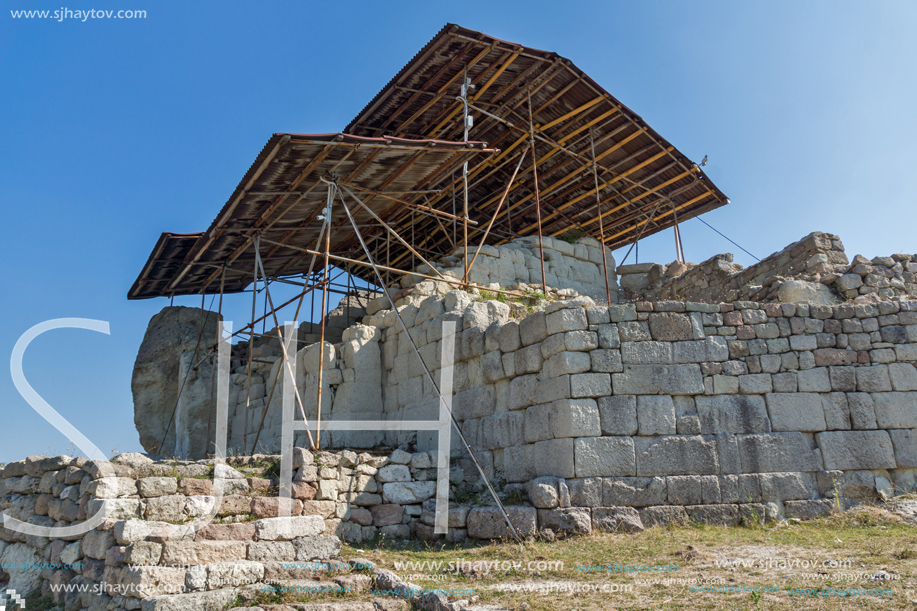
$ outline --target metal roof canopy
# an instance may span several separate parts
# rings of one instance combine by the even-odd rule
[[[445,26],[372,100],[344,130],[349,133],[367,136],[390,135],[457,140],[462,138],[462,103],[457,98],[465,73],[476,87],[469,97],[475,122],[470,135],[504,151],[472,168],[469,174],[469,217],[478,221],[489,220],[514,162],[529,140],[528,94],[531,95],[544,233],[561,236],[573,230],[600,239],[592,166],[591,141],[594,137],[605,241],[613,250],[679,222],[729,203],[727,198],[692,162],[575,65],[559,55],[508,42],[453,24]],[[511,191],[508,208],[500,212],[496,226],[505,235],[532,235],[536,229],[531,162],[526,160],[520,181]],[[431,221],[425,219],[416,227],[426,249],[443,249],[443,240],[433,234]],[[430,200],[434,205],[447,199],[445,195]],[[494,238],[489,243],[500,243],[506,239]]]
[[[208,231],[201,234],[163,234],[128,295],[130,299],[219,292],[223,265],[226,269],[224,292],[241,292],[251,283],[254,257],[250,236],[263,232],[262,255],[268,276],[294,275],[308,270],[307,254],[294,248],[315,248],[321,223],[314,221],[326,202],[320,178],[333,172],[341,183],[364,189],[386,191],[401,202],[365,193],[359,196],[418,251],[435,258],[461,245],[459,235],[450,233],[443,220],[417,213],[417,204],[461,215],[463,194],[462,163],[469,163],[469,245],[479,245],[488,221],[495,221],[486,243],[499,244],[515,236],[535,235],[538,228],[532,156],[526,157],[516,180],[507,185],[514,168],[530,143],[530,115],[534,131],[543,234],[561,236],[573,232],[601,239],[613,250],[727,203],[728,199],[693,163],[567,59],[450,24],[445,27],[383,88],[341,134],[301,135],[276,133],[266,145]],[[352,230],[335,214],[331,251],[365,262]],[[475,86],[468,98],[475,121],[470,134],[477,142],[456,142],[463,138],[463,103],[457,98],[465,74]],[[386,248],[388,265],[405,270],[412,268],[412,251],[393,240]],[[365,232],[367,239],[389,239],[378,224]],[[367,269],[355,269],[353,274],[372,281]],[[482,154],[487,145],[503,149],[499,154]],[[359,223],[371,220],[365,211],[357,210]],[[506,204],[495,213],[503,194]]]
[[[308,272],[310,257],[300,250],[315,247],[322,224],[315,219],[326,205],[327,189],[321,179],[333,175],[342,183],[391,195],[386,197],[370,194],[361,196],[366,205],[383,219],[408,207],[391,199],[407,196],[441,182],[464,163],[492,155],[495,151],[481,142],[456,143],[433,140],[412,140],[388,137],[371,138],[342,134],[275,134],[268,142],[207,231],[194,234],[163,233],[143,269],[128,294],[129,299],[220,292],[221,281],[225,293],[241,292],[252,283],[255,253],[251,237],[259,232],[265,238],[260,250],[266,274],[271,278]],[[358,246],[354,232],[339,207],[332,215],[331,252],[350,253]],[[358,224],[374,222],[365,210],[355,209],[353,213]],[[266,240],[291,246],[286,248]]]

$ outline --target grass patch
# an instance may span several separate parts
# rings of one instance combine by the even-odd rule
[[[849,609],[913,609],[917,574],[917,535],[913,527],[894,514],[877,507],[864,506],[810,522],[762,524],[750,516],[750,527],[725,527],[694,525],[655,527],[638,534],[599,534],[567,537],[550,543],[538,540],[525,543],[471,541],[460,543],[378,540],[344,548],[343,557],[362,556],[424,588],[474,588],[478,603],[532,611],[574,610],[581,611],[657,609],[664,610],[712,609],[717,611],[771,609],[798,611],[802,608],[838,611]],[[627,566],[678,566],[675,572],[586,571],[584,567],[617,564]],[[511,564],[488,571],[449,571],[450,562],[522,562],[522,568]],[[891,590],[891,594],[838,596],[830,593],[840,591]],[[423,569],[396,568],[395,562],[429,563]],[[691,590],[708,584],[734,588],[729,591]],[[884,570],[892,580],[869,579]],[[561,588],[580,588],[574,594]],[[590,590],[605,585],[606,591]],[[750,589],[738,592],[738,585]]]

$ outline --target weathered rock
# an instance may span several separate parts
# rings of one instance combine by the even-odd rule
[[[501,511],[495,507],[477,507],[470,510],[467,519],[468,537],[476,539],[498,539],[512,536],[511,532]],[[507,513],[513,525],[519,534],[523,536],[534,534],[537,529],[537,511],[534,507],[506,506]]]
[[[628,437],[588,437],[576,439],[574,445],[575,473],[576,477],[607,476],[631,476],[636,474],[634,441]]]
[[[592,523],[594,530],[602,532],[615,532],[632,533],[639,532],[644,530],[644,525],[637,510],[630,507],[597,507],[592,510]]]
[[[196,459],[203,458],[206,447],[207,414],[210,407],[210,366],[206,363],[201,364],[194,379],[190,379],[182,393],[181,413],[177,409],[181,379],[182,354],[198,347],[209,345],[215,337],[219,314],[212,312],[202,312],[199,308],[179,307],[166,307],[151,319],[138,352],[132,376],[132,390],[134,401],[135,424],[140,435],[140,442],[146,451],[157,454],[169,453]],[[184,439],[175,437],[176,429],[184,432]]]
[[[282,517],[261,519],[254,522],[257,540],[267,541],[292,540],[301,537],[309,537],[321,534],[325,529],[324,520],[319,516],[300,516],[298,517]]]
[[[589,508],[585,508],[571,507],[572,508],[538,509],[538,524],[541,529],[549,528],[556,533],[561,532],[573,534],[590,534],[592,531],[592,522]]]
[[[636,476],[696,474],[713,474],[718,472],[718,466],[715,440],[711,437],[695,436],[664,436],[660,437],[636,437]]]
[[[818,445],[822,452],[825,468],[829,470],[862,470],[896,468],[894,449],[891,440],[887,431],[829,431],[816,434]]]

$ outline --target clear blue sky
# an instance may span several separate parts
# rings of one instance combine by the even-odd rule
[[[69,9],[144,9],[146,20],[13,20],[9,10],[61,8],[44,0],[3,0],[0,21],[0,194],[3,213],[0,350],[6,363],[16,339],[31,326],[54,317],[82,317],[110,321],[111,336],[79,330],[54,331],[32,343],[24,367],[33,387],[105,452],[139,450],[133,421],[129,374],[148,320],[166,300],[128,302],[125,295],[161,231],[191,232],[205,229],[273,132],[337,132],[448,21],[569,57],[695,161],[709,154],[707,172],[733,203],[704,217],[760,258],[816,229],[840,234],[851,256],[917,252],[917,152],[917,36],[917,4],[910,2],[459,2],[187,2],[134,0],[128,4],[94,0]],[[0,462],[67,448],[69,442],[42,420],[15,391],[6,365],[0,379]],[[697,263],[719,252],[734,252],[740,264],[753,261],[695,220],[683,226],[686,256]],[[671,261],[675,254],[670,231],[643,242],[640,260]],[[241,295],[227,308],[241,321],[248,306]]]

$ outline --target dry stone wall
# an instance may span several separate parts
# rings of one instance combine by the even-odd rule
[[[6,465],[0,474],[0,507],[4,514],[36,526],[61,527],[79,523],[105,506],[109,516],[100,527],[82,535],[53,538],[25,535],[0,527],[0,582],[22,594],[36,589],[70,609],[158,611],[204,609],[222,611],[239,597],[247,601],[275,585],[292,585],[330,592],[360,592],[370,588],[371,576],[350,572],[340,560],[341,538],[354,543],[377,538],[432,537],[435,507],[429,501],[436,491],[432,457],[425,453],[358,454],[352,451],[311,453],[298,448],[294,452],[295,475],[289,500],[278,497],[278,477],[262,477],[264,470],[276,467],[279,456],[257,456],[230,460],[236,468],[207,461],[163,461],[131,453],[114,459],[107,478],[96,463],[73,457],[33,457]],[[469,506],[449,510],[450,540],[463,540]],[[289,508],[289,529],[279,519],[283,506]],[[456,484],[463,478],[458,465],[450,473]],[[389,601],[385,609],[407,609],[397,601]],[[54,591],[65,585],[76,586],[71,592]],[[210,513],[213,519],[194,525]]]
[[[734,264],[732,254],[717,255],[698,265],[646,263],[618,266],[622,296],[631,300],[657,300],[674,299],[715,303],[748,300],[762,302],[787,302],[810,301],[829,304],[850,300],[866,303],[906,296],[917,297],[917,255],[897,254],[870,260],[858,254],[850,263],[838,235],[815,232],[747,268]]]

